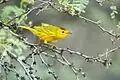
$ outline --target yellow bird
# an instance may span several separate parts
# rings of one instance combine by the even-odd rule
[[[31,27],[27,26],[20,26],[18,27],[26,29],[30,31],[35,35],[38,36],[40,40],[43,40],[45,44],[49,44],[47,43],[50,42],[57,40],[62,39],[68,36],[68,34],[71,34],[68,30],[62,27],[59,27],[47,24],[42,23],[41,26],[35,26]]]

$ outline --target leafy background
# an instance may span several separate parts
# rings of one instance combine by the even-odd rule
[[[30,16],[28,17],[30,21],[33,21],[33,24],[38,25],[41,23],[39,22],[43,22],[55,25],[62,26],[70,30],[73,34],[66,38],[58,41],[56,44],[57,46],[64,47],[68,47],[74,50],[78,51],[83,52],[91,56],[95,56],[106,51],[107,48],[111,49],[113,46],[110,39],[110,36],[102,32],[97,26],[90,23],[86,23],[86,22],[82,20],[77,17],[74,17],[65,13],[60,13],[55,10],[51,9],[53,10],[47,10],[42,12],[38,15],[35,15],[35,12],[32,12]],[[83,68],[83,71],[87,73],[87,77],[85,78],[84,79],[81,75],[80,77],[81,79],[86,80],[120,80],[120,75],[119,77],[120,72],[120,68],[119,70],[120,65],[119,60],[120,62],[119,56],[120,58],[119,51],[119,50],[113,53],[112,56],[112,66],[109,67],[111,68],[106,69],[105,67],[98,63],[99,64],[95,63],[94,64],[88,63],[85,61],[80,57],[72,55],[65,54],[67,57],[71,62],[75,62],[76,66],[79,67]],[[83,15],[93,20],[101,20],[104,28],[109,30],[114,29],[112,30],[116,30],[116,26],[114,21],[111,19],[110,14],[113,11],[110,9],[110,5],[109,2],[106,2],[104,6],[101,7],[100,5],[93,0],[91,0],[85,11],[87,12]],[[53,70],[57,73],[61,80],[75,80],[75,77],[71,70],[66,66],[63,66],[57,63],[53,66]],[[42,63],[38,61],[37,64],[38,62],[37,68],[39,68],[38,75],[42,76],[43,78],[43,80],[53,80],[53,78],[47,72],[47,70],[43,64],[40,64]],[[35,42],[37,38],[27,31],[27,32],[24,33],[28,38],[30,42]],[[4,6],[11,4],[9,5],[14,5],[14,4],[18,5],[20,3],[16,0],[12,0],[8,3],[4,4],[0,4],[0,5],[1,10]],[[9,79],[12,80],[16,80],[16,79],[11,72],[9,75]],[[118,0],[116,0],[116,1],[119,13],[119,5],[120,1]],[[22,70],[18,65],[18,72],[19,70],[22,76]],[[49,62],[47,63],[52,63],[52,60],[46,58],[46,60]],[[118,14],[117,19],[118,21],[120,16]],[[24,54],[27,54],[27,52],[24,52]]]

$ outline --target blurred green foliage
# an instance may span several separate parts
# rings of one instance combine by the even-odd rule
[[[24,53],[22,52],[27,49],[27,45],[26,45],[21,41],[19,39],[12,35],[11,31],[7,28],[3,28],[5,29],[0,29],[0,51],[1,55],[6,55],[6,52],[9,51],[14,53],[18,56]],[[7,50],[6,51],[6,49],[7,49]],[[4,53],[3,54],[3,52],[4,52]]]
[[[25,12],[25,10],[16,6],[12,5],[7,5],[9,6],[5,6],[2,10],[2,14],[0,15],[1,17],[2,22],[6,23],[12,18],[16,16],[18,16]],[[18,18],[13,22],[15,23],[19,21],[19,18]]]
[[[21,0],[20,4],[20,8],[26,8],[28,4],[30,4],[34,5],[35,1],[33,0]]]
[[[76,12],[81,13],[81,12],[85,13],[86,6],[88,5],[89,1],[90,0],[58,0],[59,4],[60,4],[65,8],[63,9],[68,9],[65,11],[67,11],[71,14],[75,14]]]

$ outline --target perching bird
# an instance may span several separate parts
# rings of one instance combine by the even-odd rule
[[[47,24],[42,23],[41,26],[35,26],[31,27],[27,26],[20,26],[18,27],[26,29],[30,31],[35,35],[39,37],[39,39],[44,41],[44,44],[48,44],[48,42],[51,42],[57,40],[62,39],[68,36],[69,33],[70,35],[70,32],[66,29],[62,27],[59,27]]]

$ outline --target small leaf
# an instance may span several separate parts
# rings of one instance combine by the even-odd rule
[[[72,14],[70,15],[75,15],[77,10],[78,13],[84,12],[82,13],[85,13],[85,9],[89,2],[89,0],[71,0],[73,1],[67,0],[57,0],[60,2],[58,3],[65,7],[65,10],[67,8],[68,13]]]
[[[21,9],[22,7],[26,8],[27,5],[30,4],[34,5],[35,1],[33,0],[21,0],[20,5]]]
[[[115,15],[111,16],[112,19],[116,18],[115,17]]]
[[[2,9],[2,14],[1,14],[1,18],[4,23],[7,23],[13,15],[14,13],[14,16],[17,16],[20,15],[26,11],[16,6],[11,6],[11,5],[7,6]],[[16,23],[18,20],[16,20]],[[12,15],[11,14],[12,14]],[[11,16],[10,16],[11,15]]]
[[[1,29],[0,30],[0,53],[3,53],[4,49],[7,48],[7,50],[8,50],[19,56],[19,55],[23,53],[23,51],[27,49],[27,45],[26,45],[20,40],[14,36],[10,33],[9,29],[3,29],[5,28]],[[4,54],[4,55],[5,55],[6,54]]]
[[[118,12],[116,10],[112,11],[116,14],[118,14]]]
[[[116,6],[111,6],[110,9],[115,10],[117,10]]]
[[[113,11],[110,15],[112,16],[115,15]]]

